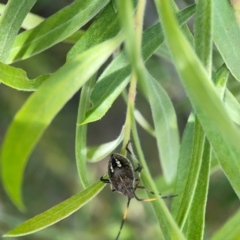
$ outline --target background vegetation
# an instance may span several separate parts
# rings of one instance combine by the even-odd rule
[[[146,1],[143,29],[142,51],[147,71],[143,68],[140,54],[141,24],[133,27],[137,20],[142,21],[141,9],[145,1],[134,1],[137,12],[134,23],[132,16],[133,9],[129,1],[122,1],[118,7],[116,1],[76,0],[72,8],[73,1],[46,1],[24,0],[21,5],[15,0],[7,2],[9,7],[5,8],[6,1],[0,1],[1,22],[0,27],[0,114],[1,173],[0,198],[0,235],[5,234],[27,220],[68,199],[73,206],[64,213],[53,210],[50,216],[56,215],[56,220],[44,221],[43,226],[36,219],[35,231],[75,211],[73,215],[47,228],[22,238],[27,239],[115,239],[127,200],[124,196],[111,192],[108,186],[94,197],[103,186],[99,182],[87,192],[82,191],[106,173],[108,156],[113,151],[120,152],[128,138],[128,127],[133,126],[132,140],[134,152],[143,164],[147,162],[142,175],[143,181],[148,187],[165,195],[176,193],[180,196],[172,200],[172,218],[160,199],[151,207],[151,203],[131,202],[127,221],[119,239],[240,239],[238,205],[240,169],[238,144],[240,119],[239,110],[239,33],[237,3],[224,0],[199,0],[196,8],[192,7],[193,1],[166,1]],[[134,122],[131,117],[133,104],[128,95],[131,70],[138,79],[135,106],[155,130],[137,125],[141,149],[134,129]],[[85,146],[101,146],[116,139],[115,143],[104,147],[105,153],[90,151],[85,165]],[[188,42],[183,38],[176,23],[171,21],[171,12],[178,13],[178,8],[184,11],[177,14],[179,25],[186,23],[181,29]],[[23,226],[9,234],[10,239],[17,239],[16,235],[27,233],[28,229]],[[124,39],[127,51],[121,55],[122,47],[118,47]],[[154,26],[159,20],[158,13],[162,22],[163,32],[158,25]],[[198,116],[194,125],[194,117],[188,119],[192,111]],[[167,207],[171,209],[171,201],[165,200]],[[140,123],[140,118],[135,111],[135,119]],[[106,107],[97,109],[98,103]],[[167,2],[171,2],[172,9],[168,8]],[[119,34],[121,24],[124,33]],[[102,85],[94,82],[102,79]],[[93,199],[77,211],[80,206]],[[132,77],[131,86],[135,93]],[[212,75],[215,87],[210,81]],[[143,193],[139,192],[139,196],[146,197]],[[77,124],[85,121],[85,126]],[[79,192],[74,199],[69,198]],[[35,14],[32,19],[29,12]],[[45,20],[40,27],[35,27]],[[162,44],[164,34],[166,41]],[[89,98],[92,90],[91,103]]]

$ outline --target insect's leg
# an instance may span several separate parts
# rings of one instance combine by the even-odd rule
[[[146,190],[147,191],[152,194],[153,194],[155,193],[144,186],[142,186],[136,185],[135,190],[137,189],[137,188]],[[179,196],[177,195],[171,195],[169,196],[164,196],[160,197],[164,199],[165,198],[171,198]],[[161,195],[161,193],[158,194]]]
[[[126,146],[126,149],[129,154],[132,155],[132,151],[130,149],[131,145],[131,141],[129,140]],[[129,148],[129,146],[130,146],[130,147]],[[131,149],[132,149],[132,148],[131,147]]]
[[[100,179],[100,181],[104,182],[102,183],[110,184],[110,183],[109,179],[105,179],[102,177],[104,177],[103,175]]]
[[[138,166],[135,170],[135,172],[136,172],[140,173],[143,168],[138,162]]]
[[[110,187],[112,192],[115,192],[116,190],[117,189],[113,188],[113,186],[110,182]]]
[[[144,186],[140,186],[138,185],[134,188],[137,189],[143,189],[147,191],[152,194],[154,194],[154,192],[148,189]],[[159,195],[161,195],[160,192]]]
[[[153,198],[141,199],[137,197],[135,192],[134,190],[134,195],[136,199],[136,200],[145,202],[154,201],[157,199],[155,198]]]
[[[138,161],[136,162],[139,162],[136,158],[133,152],[131,144],[131,141],[129,140],[126,146],[126,149],[129,154],[130,154],[132,158],[135,158],[133,159]]]
[[[118,240],[119,237],[124,224],[126,218],[128,213],[129,206],[131,199],[132,198],[128,198],[127,206],[124,213],[120,228],[118,234],[116,238],[116,240]]]
[[[136,178],[135,181],[136,186],[140,183],[140,179],[138,178]],[[136,187],[135,186],[135,188],[136,188]]]

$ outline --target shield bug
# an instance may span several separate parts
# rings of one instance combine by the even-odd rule
[[[116,240],[119,238],[122,229],[128,212],[130,202],[132,198],[134,198],[139,201],[147,202],[156,200],[156,198],[152,198],[142,199],[137,197],[135,193],[136,189],[144,189],[153,194],[153,192],[143,186],[139,185],[140,180],[135,178],[135,171],[139,174],[142,169],[142,167],[136,159],[132,153],[129,148],[129,142],[126,147],[127,151],[132,157],[134,159],[138,162],[138,167],[134,170],[132,165],[130,161],[124,156],[118,153],[112,153],[109,159],[108,166],[108,180],[101,176],[100,180],[105,183],[110,185],[112,192],[116,191],[125,195],[128,199],[127,204],[120,227]],[[169,197],[174,197],[178,195],[176,195]],[[166,196],[161,198],[167,198]]]

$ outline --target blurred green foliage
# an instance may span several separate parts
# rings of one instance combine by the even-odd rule
[[[75,158],[75,144],[76,124],[80,90],[70,99],[53,120],[44,133],[31,155],[24,174],[23,189],[23,199],[28,211],[21,213],[12,203],[0,183],[0,235],[4,234],[23,222],[65,200],[83,189],[80,183]],[[28,236],[24,236],[23,239],[55,240],[68,239],[115,239],[126,203],[126,198],[118,194],[113,194],[107,186],[100,194],[84,207],[66,219],[48,228]],[[222,170],[219,168],[211,175],[208,195],[206,215],[205,239],[209,239],[236,211],[239,206],[239,201]],[[174,66],[162,55],[154,54],[146,63],[147,68],[154,78],[159,81],[170,97],[176,112],[180,134],[182,136],[188,117],[192,109]],[[120,239],[156,239],[160,232],[159,227],[149,203],[142,203],[132,200],[127,220],[121,235]],[[125,121],[126,105],[123,98],[119,97],[101,120],[88,124],[87,141],[87,146],[99,145],[117,138]],[[32,79],[44,74],[51,74],[65,64],[67,52],[71,49],[72,44],[61,42],[30,58],[13,63],[12,66],[20,68],[27,72],[28,77]],[[1,84],[0,89],[0,144],[3,144],[5,134],[15,115],[24,104],[32,93],[20,91]],[[158,158],[158,154],[156,140],[148,133],[138,126],[142,146],[148,166],[155,180],[159,179],[162,173]],[[43,17],[47,18],[72,2],[67,0],[51,1],[40,0],[35,4],[31,12]],[[106,173],[108,158],[100,162],[87,164],[89,182],[94,182]],[[150,108],[144,96],[145,89],[140,84],[136,101],[136,108],[140,110],[144,117],[153,125]],[[144,29],[158,21],[156,12],[152,1],[147,1]],[[228,88],[239,101],[239,83],[231,74],[228,84]],[[213,71],[219,68],[224,61],[215,47],[213,53]],[[177,5],[186,7],[192,1],[177,1]],[[189,21],[189,27],[193,32],[193,22]],[[172,202],[166,199],[166,204],[170,208]],[[82,29],[87,29],[91,23],[87,23]],[[102,72],[107,63],[100,70],[98,76]],[[120,151],[119,147],[116,151]],[[169,194],[169,190],[165,193]]]

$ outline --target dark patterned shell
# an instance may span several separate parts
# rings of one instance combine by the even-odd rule
[[[134,173],[133,168],[131,163],[127,158],[120,154],[114,153],[110,155],[110,157],[108,165],[108,175],[112,186],[112,190],[116,189],[115,190],[129,197],[129,198],[133,198],[135,197],[134,192]]]

